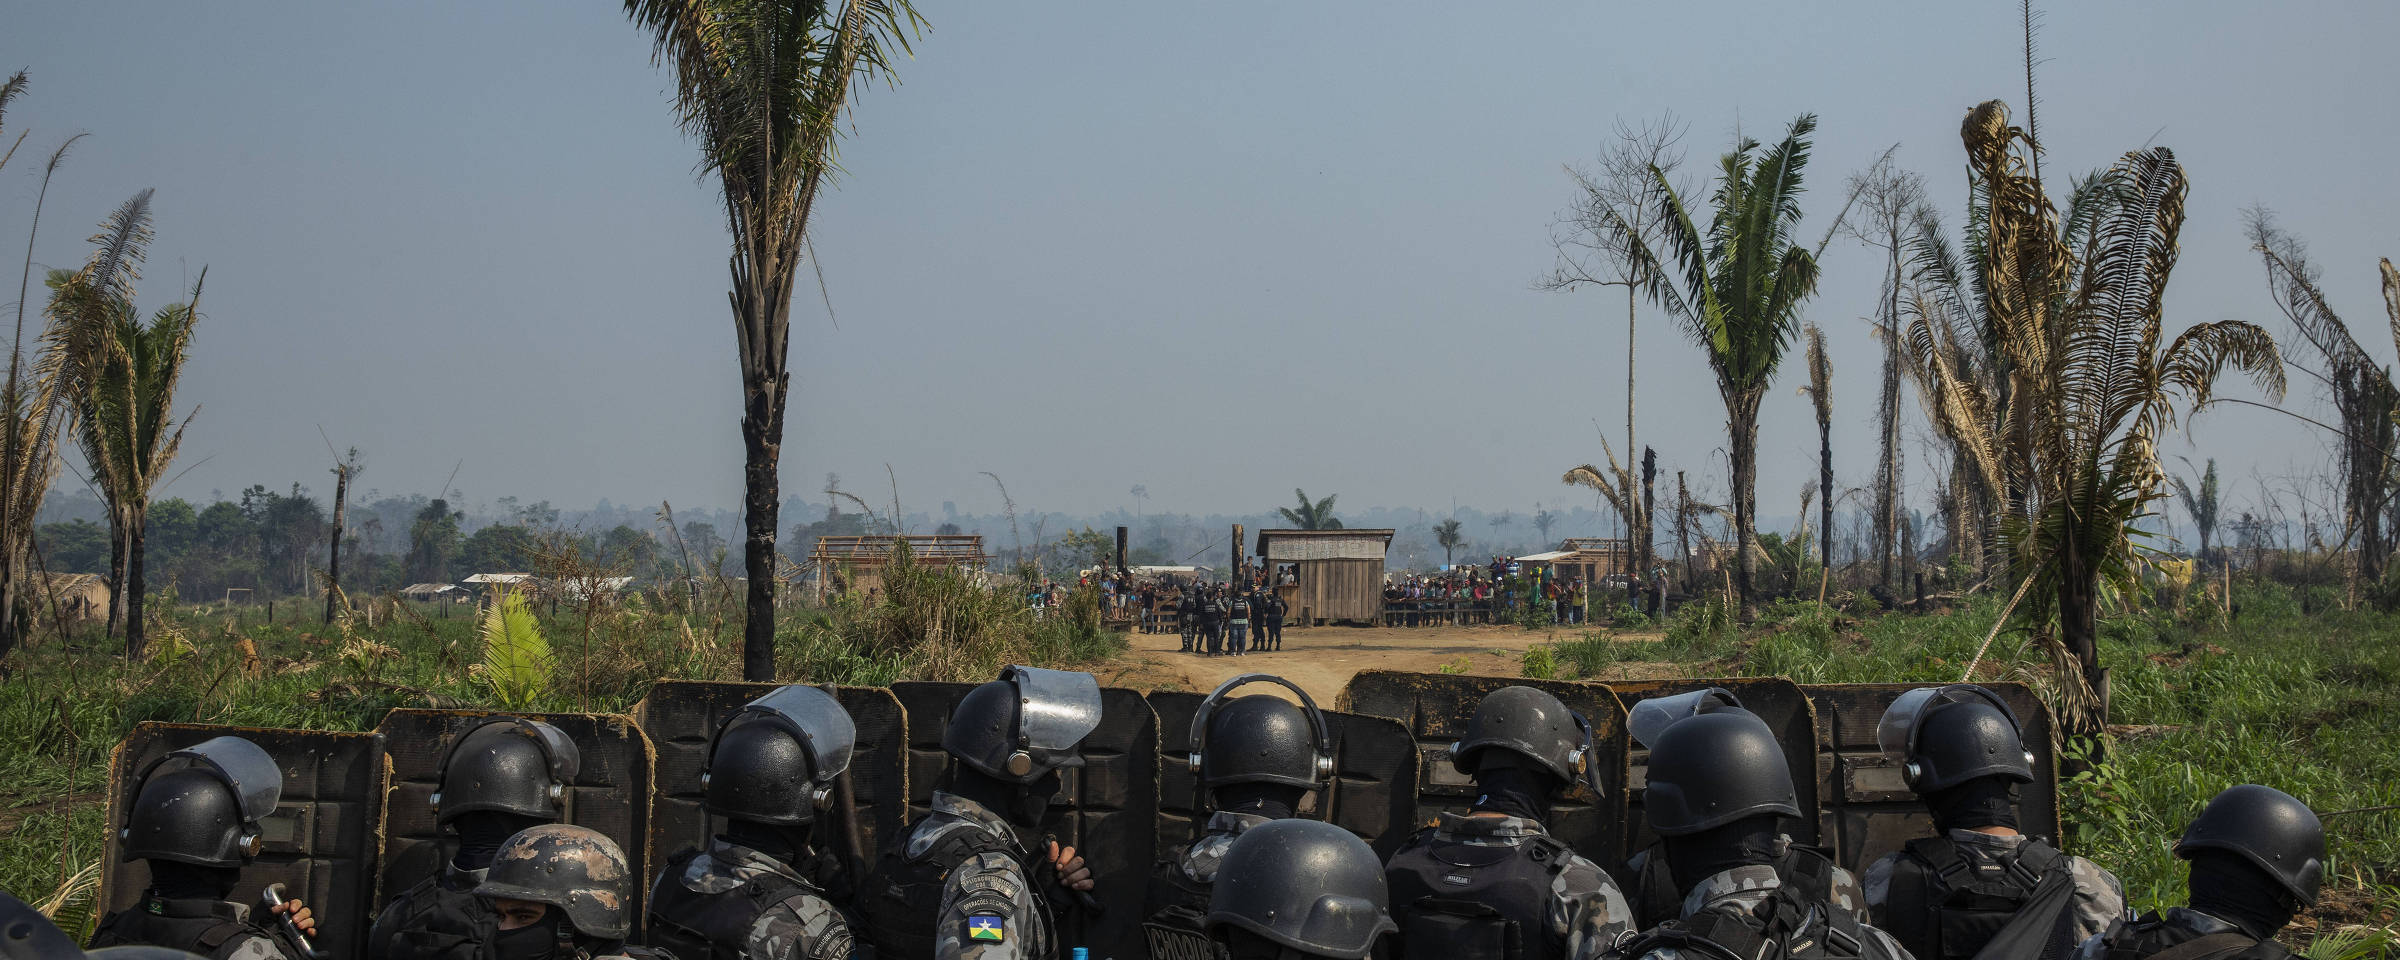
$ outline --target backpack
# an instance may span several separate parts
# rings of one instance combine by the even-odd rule
[[[1547,915],[1554,879],[1575,856],[1564,844],[1546,836],[1535,836],[1516,846],[1472,844],[1442,839],[1436,831],[1424,831],[1394,856],[1386,869],[1394,917],[1409,954],[1455,960],[1556,960],[1560,946],[1549,937]]]
[[[1637,959],[1655,950],[1674,949],[1683,956],[1727,960],[1859,960],[1882,953],[1869,954],[1866,927],[1852,915],[1829,904],[1834,865],[1821,855],[1795,848],[1776,865],[1783,883],[1748,913],[1709,909],[1689,917],[1667,921],[1636,937],[1619,948],[1619,956]]]
[[[934,960],[935,927],[947,878],[954,869],[981,854],[996,852],[1023,860],[1007,841],[981,830],[956,829],[948,831],[919,857],[909,858],[905,851],[915,831],[909,831],[881,854],[878,864],[864,886],[857,908],[865,921],[863,932],[872,942],[876,955],[887,960]],[[1031,899],[1048,927],[1048,899],[1035,895]]]
[[[1995,856],[1996,871],[1977,869],[1947,837],[1923,837],[1909,841],[1895,864],[1888,898],[1881,913],[1882,926],[1921,960],[1965,960],[1972,957],[2059,957],[2073,948],[2073,873],[2068,858],[2049,844],[2029,838],[2014,851]]]

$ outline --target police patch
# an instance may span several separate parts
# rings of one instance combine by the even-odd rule
[[[969,941],[999,943],[1006,941],[1006,922],[1002,916],[995,914],[972,914],[967,919],[967,932]]]

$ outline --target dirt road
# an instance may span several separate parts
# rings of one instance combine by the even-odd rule
[[[1520,675],[1520,656],[1524,650],[1553,638],[1549,631],[1529,631],[1512,625],[1452,628],[1380,628],[1326,627],[1285,630],[1282,651],[1210,658],[1181,653],[1179,636],[1131,633],[1132,651],[1120,661],[1123,669],[1099,671],[1104,685],[1157,689],[1178,688],[1205,691],[1240,673],[1259,672],[1277,674],[1299,685],[1328,710],[1353,674],[1368,669],[1434,672],[1447,666],[1460,673],[1512,677]]]

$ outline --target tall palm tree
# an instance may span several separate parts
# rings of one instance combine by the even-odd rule
[[[1833,565],[1833,472],[1830,433],[1832,414],[1830,394],[1830,362],[1822,329],[1812,323],[1805,327],[1806,355],[1810,381],[1801,391],[1811,398],[1820,434],[1820,485],[1817,498],[1821,512],[1819,535],[1822,566],[1829,571]]]
[[[1279,508],[1279,512],[1286,522],[1299,529],[1308,530],[1342,529],[1344,524],[1332,514],[1333,505],[1338,495],[1329,495],[1321,500],[1313,501],[1301,489],[1295,488],[1298,508]]]
[[[1444,567],[1451,566],[1453,550],[1464,543],[1460,521],[1455,518],[1450,518],[1435,526],[1434,531],[1437,542],[1445,551]]]
[[[2270,395],[2282,395],[2282,362],[2271,335],[2249,322],[2221,321],[2192,325],[2162,347],[2162,298],[2175,260],[2188,183],[2181,167],[2165,147],[2135,151],[2077,189],[2064,226],[2028,163],[2036,148],[2027,132],[2009,124],[2005,106],[1993,100],[1971,110],[1962,130],[1972,178],[1976,288],[2009,396],[2006,414],[1996,421],[1982,414],[1954,417],[1960,448],[1989,483],[2007,490],[2000,536],[2010,552],[2011,578],[2022,577],[2023,621],[2059,662],[2069,734],[2097,736],[2107,712],[2097,646],[2097,616],[2103,592],[2131,587],[2138,561],[2134,525],[2164,493],[2157,444],[2181,417],[2206,406],[2225,367],[2240,369]],[[1937,349],[1927,362],[1942,409],[1969,413],[1990,403],[1985,384],[1951,373]],[[1934,340],[1921,316],[1910,337],[1923,348]]]
[[[123,611],[128,657],[140,657],[144,644],[143,602],[146,596],[146,518],[151,494],[176,456],[189,416],[176,420],[173,397],[186,358],[206,271],[202,271],[188,302],[164,306],[145,323],[134,310],[131,283],[149,237],[149,190],[119,208],[105,223],[92,261],[80,272],[53,271],[49,279],[54,340],[68,360],[62,386],[69,388],[77,411],[77,435],[94,478],[108,502],[112,531],[112,607]]]
[[[2219,477],[2214,457],[2208,459],[2197,486],[2188,483],[2180,476],[2170,475],[2169,480],[2196,529],[2199,544],[2198,567],[2205,569],[2211,553],[2211,546],[2220,518]],[[2191,466],[2187,458],[2184,465]]]
[[[36,516],[57,468],[57,435],[71,411],[57,401],[55,355],[47,349],[30,365],[23,361],[24,298],[31,268],[32,250],[49,181],[79,136],[69,138],[52,153],[43,174],[29,232],[25,265],[21,278],[17,322],[5,379],[0,381],[0,656],[4,656],[18,644],[30,619],[37,563],[33,532]],[[0,121],[5,119],[6,106],[25,90],[28,76],[21,70],[0,84]],[[0,158],[0,168],[4,168],[23,139],[22,132]]]
[[[1817,118],[1805,114],[1794,121],[1779,144],[1760,153],[1761,143],[1745,138],[1721,158],[1711,223],[1703,232],[1661,169],[1655,168],[1664,256],[1628,224],[1617,228],[1632,255],[1647,264],[1645,290],[1706,354],[1726,410],[1734,524],[1736,588],[1746,609],[1753,598],[1757,422],[1761,401],[1797,328],[1801,304],[1815,292],[1818,270],[1815,254],[1792,239],[1800,214],[1798,202]]]
[[[635,25],[653,36],[655,61],[670,62],[678,84],[677,110],[683,131],[701,141],[703,170],[717,175],[734,248],[730,262],[732,306],[743,391],[745,566],[744,677],[753,681],[773,681],[779,459],[788,391],[789,308],[793,284],[804,254],[812,205],[834,164],[835,144],[852,87],[858,81],[891,76],[891,55],[908,53],[908,36],[923,23],[909,0],[626,0],[626,12]]]

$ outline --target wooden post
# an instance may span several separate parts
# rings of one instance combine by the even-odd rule
[[[1236,523],[1231,525],[1230,565],[1228,569],[1229,582],[1240,576],[1244,553],[1243,544],[1244,528],[1242,524]]]
[[[1127,559],[1128,527],[1120,525],[1115,528],[1115,540],[1116,548],[1115,555],[1117,571],[1121,573],[1129,571]]]

